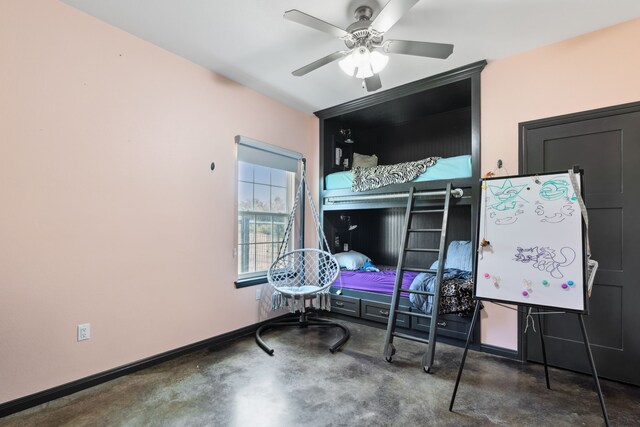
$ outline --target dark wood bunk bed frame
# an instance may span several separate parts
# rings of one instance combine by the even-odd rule
[[[449,215],[448,242],[455,240],[472,240],[475,248],[480,172],[480,74],[487,61],[481,61],[469,65],[317,112],[320,122],[320,215],[325,233],[334,253],[342,251],[345,243],[353,250],[366,254],[376,264],[396,266],[397,262],[408,190],[413,186],[418,191],[443,190],[448,182],[463,191],[463,197],[452,199]],[[394,164],[433,156],[446,157],[471,154],[472,176],[465,178],[398,184],[364,192],[354,193],[349,189],[325,190],[325,175],[347,169],[343,167],[344,158],[351,165],[354,152],[367,155],[376,154],[380,164]],[[339,283],[332,290],[331,315],[386,328],[390,307],[391,295],[343,288],[338,296]],[[438,341],[464,346],[471,318],[448,314],[439,316]],[[407,333],[422,336],[429,331],[428,320],[399,315],[397,325]],[[479,348],[480,327],[475,325],[472,347]],[[417,207],[443,203],[426,199],[416,199]],[[423,236],[421,244],[434,245],[437,236]],[[399,304],[408,310],[411,305],[408,298],[402,297]],[[424,259],[406,262],[425,266]],[[355,230],[348,231],[346,223],[358,225]],[[342,157],[336,158],[337,147],[341,149]],[[343,142],[349,136],[353,143]],[[425,223],[420,227],[430,227]]]

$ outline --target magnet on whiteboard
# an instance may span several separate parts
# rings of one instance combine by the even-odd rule
[[[493,283],[495,287],[495,288],[499,289],[501,280],[499,276],[493,276]]]

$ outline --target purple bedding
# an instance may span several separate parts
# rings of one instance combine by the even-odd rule
[[[390,295],[392,295],[395,283],[396,267],[390,266],[379,266],[380,272],[355,271],[341,270],[339,278],[334,282],[333,287],[339,288],[341,283],[343,288],[357,290],[373,292]],[[408,289],[418,273],[412,272],[405,272],[403,275],[402,288]],[[401,293],[402,296],[408,296],[408,293]]]

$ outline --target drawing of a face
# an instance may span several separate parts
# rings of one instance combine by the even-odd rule
[[[552,179],[543,183],[539,193],[540,197],[545,200],[551,201],[558,200],[564,197],[568,196],[568,191],[569,183],[564,180],[558,179]]]
[[[527,185],[515,185],[508,179],[506,179],[501,186],[495,185],[488,185],[496,202],[489,206],[492,208],[501,211],[515,209],[518,204],[517,201],[522,201],[526,202],[519,194]]]

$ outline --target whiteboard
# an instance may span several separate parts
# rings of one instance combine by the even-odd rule
[[[583,241],[583,225],[580,207],[568,172],[529,176],[517,176],[490,178],[481,181],[478,249],[474,293],[477,298],[514,304],[586,312],[585,247]],[[581,174],[575,174],[577,185],[581,187]],[[482,247],[480,243],[484,239],[491,245]]]

